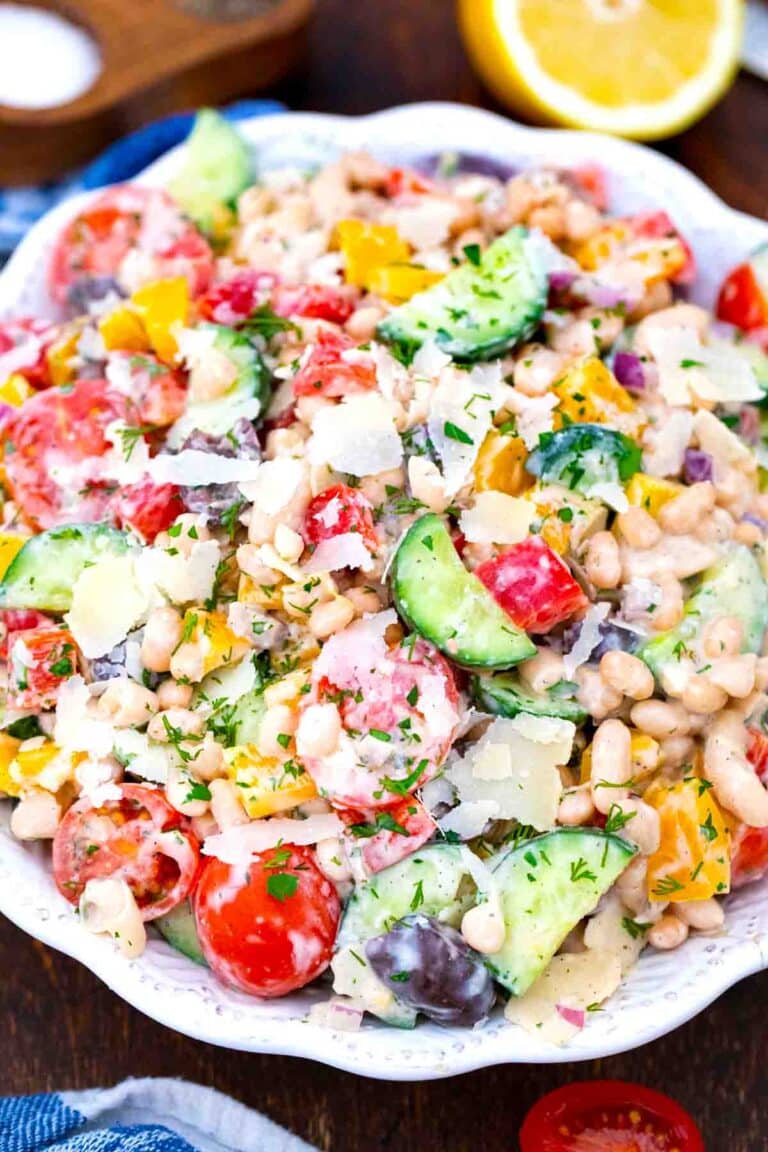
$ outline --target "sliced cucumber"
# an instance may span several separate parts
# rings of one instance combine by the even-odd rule
[[[186,411],[173,427],[169,442],[171,447],[178,447],[195,429],[213,436],[225,436],[240,419],[255,420],[263,413],[269,401],[271,375],[259,351],[248,335],[222,325],[205,323],[198,325],[198,331],[209,332],[213,335],[213,348],[228,358],[237,369],[237,377],[227,393],[215,400],[190,403]]]
[[[241,698],[235,706],[233,718],[235,742],[238,745],[258,743],[261,724],[266,708],[266,704],[264,700],[263,690],[253,690]]]
[[[196,928],[194,915],[189,900],[183,902],[167,913],[156,919],[153,923],[172,947],[200,965],[207,966],[199,941]]]
[[[731,553],[703,574],[699,586],[687,602],[683,619],[678,626],[653,638],[636,651],[658,679],[666,667],[680,662],[690,649],[694,649],[705,625],[716,616],[736,617],[743,627],[742,652],[759,652],[768,622],[768,588],[753,553],[746,546],[737,546]]]
[[[538,446],[526,460],[526,469],[546,483],[558,483],[589,497],[596,485],[608,483],[624,485],[641,467],[641,449],[637,443],[621,432],[599,424],[571,424],[555,432],[542,434]]]
[[[222,208],[230,205],[251,182],[253,177],[250,153],[246,142],[233,126],[212,109],[202,109],[198,113],[191,133],[187,141],[184,167],[169,185],[169,192],[184,210],[203,231],[212,231]]]
[[[126,533],[105,524],[74,524],[50,529],[28,539],[7,570],[0,585],[0,608],[24,608],[63,613],[71,608],[73,586],[84,569],[106,556],[123,554],[129,549],[129,539]]]
[[[477,868],[469,849],[462,845],[436,843],[422,849],[380,872],[364,884],[356,886],[347,905],[337,939],[337,949],[353,947],[385,932],[396,922],[414,910],[439,918],[455,927],[459,925],[463,915],[475,902],[477,889],[472,877]]]
[[[532,334],[538,325],[546,305],[548,281],[544,262],[533,239],[524,227],[515,227],[495,241],[475,262],[469,261],[450,273],[442,280],[390,313],[378,327],[378,336],[385,340],[411,349],[431,340],[455,359],[468,361],[487,360],[500,355]]]
[[[636,854],[636,848],[623,839],[596,829],[562,828],[525,842],[503,854],[491,866],[500,890],[506,928],[506,938],[502,950],[487,957],[487,963],[498,981],[515,995],[523,995],[542,973],[570,931],[595,908],[600,898],[613,884]]]
[[[399,544],[392,564],[392,585],[396,608],[408,624],[457,662],[471,667],[490,668],[507,668],[535,654],[535,647],[527,635],[516,626],[478,579],[464,567],[443,521],[435,514],[426,514],[413,524]]]
[[[519,678],[515,673],[502,673],[497,675],[472,677],[471,686],[472,695],[482,709],[495,715],[511,718],[521,713],[564,719],[580,725],[587,717],[588,713],[568,690],[556,687],[545,693],[534,694],[521,685]]]

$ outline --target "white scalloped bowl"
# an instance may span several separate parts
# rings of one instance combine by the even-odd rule
[[[308,1008],[328,991],[313,989],[276,1001],[258,1001],[223,987],[211,975],[154,937],[139,960],[126,961],[108,939],[87,935],[52,882],[45,849],[15,842],[8,830],[9,804],[0,805],[0,911],[33,936],[82,962],[124,999],[159,1022],[195,1038],[233,1049],[302,1056],[369,1076],[395,1080],[439,1078],[502,1062],[549,1063],[600,1058],[642,1045],[690,1019],[734,983],[768,965],[768,881],[743,889],[728,901],[727,931],[719,938],[691,938],[677,953],[646,953],[614,997],[567,1048],[557,1049],[496,1017],[486,1027],[471,1031],[424,1025],[409,1033],[367,1022],[357,1034],[329,1031],[306,1021]],[[359,119],[309,114],[281,114],[244,122],[243,130],[258,150],[262,167],[320,163],[342,149],[366,147],[387,161],[449,150],[484,155],[525,167],[545,163],[567,166],[597,159],[608,171],[612,205],[622,211],[664,207],[680,225],[694,248],[701,271],[694,298],[711,306],[717,285],[728,267],[768,236],[768,224],[732,211],[690,173],[660,154],[624,141],[576,132],[529,129],[483,111],[450,104],[425,104],[399,108]],[[45,254],[62,225],[90,194],[62,203],[29,232],[0,277],[0,315],[13,311],[45,314],[50,308],[44,289]],[[164,184],[179,163],[179,148],[156,162],[140,179],[143,184]]]

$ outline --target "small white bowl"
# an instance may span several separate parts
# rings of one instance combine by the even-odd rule
[[[619,991],[567,1048],[555,1048],[497,1017],[479,1030],[442,1029],[427,1023],[408,1033],[369,1022],[357,1033],[332,1032],[306,1021],[309,1006],[327,996],[327,990],[310,990],[276,1001],[259,1001],[222,987],[211,975],[154,937],[141,959],[126,961],[109,940],[87,934],[53,884],[46,850],[15,842],[8,830],[9,804],[0,803],[0,910],[26,932],[82,962],[129,1003],[165,1025],[196,1038],[232,1049],[306,1057],[368,1076],[394,1080],[439,1078],[499,1063],[551,1063],[599,1058],[637,1047],[669,1031],[691,1018],[737,981],[768,966],[768,880],[747,887],[728,900],[726,930],[719,938],[696,937],[672,954],[646,952]],[[694,249],[701,269],[693,297],[710,307],[725,271],[768,237],[768,224],[731,210],[690,173],[657,152],[623,141],[585,133],[529,129],[484,111],[451,104],[421,104],[356,119],[312,114],[282,114],[245,121],[241,128],[256,147],[262,168],[321,163],[341,150],[365,147],[386,161],[404,160],[445,151],[461,151],[526,167],[539,165],[574,166],[594,160],[607,169],[612,207],[624,212],[661,207],[677,222]],[[49,248],[61,227],[93,193],[60,204],[30,231],[0,276],[0,313],[49,313],[44,271]],[[175,149],[149,168],[139,182],[164,185],[179,164],[181,149]]]

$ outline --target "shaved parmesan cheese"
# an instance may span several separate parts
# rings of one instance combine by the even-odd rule
[[[449,238],[451,226],[461,210],[452,200],[428,196],[421,196],[416,203],[397,208],[388,213],[387,217],[396,228],[401,237],[418,250],[436,247],[442,244]]]
[[[279,457],[272,460],[262,462],[255,477],[248,482],[240,483],[240,491],[245,498],[255,504],[258,509],[266,515],[277,515],[291,500],[304,479],[306,472],[306,466],[301,460],[291,457]]]
[[[173,603],[180,604],[203,601],[210,596],[221,555],[220,546],[216,540],[194,542],[188,556],[159,548],[144,548],[135,559],[136,574],[141,586],[147,590],[158,590]]]
[[[479,822],[480,818],[515,819],[544,831],[554,826],[562,788],[558,767],[569,762],[576,727],[569,721],[521,714],[512,719],[496,717],[478,742],[462,757],[453,758],[444,774],[456,788],[463,810],[469,804],[495,805],[495,809],[474,807],[455,816],[465,828],[467,820]],[[440,822],[444,827],[447,817]]]
[[[113,760],[96,760],[89,758],[77,765],[75,772],[75,780],[80,787],[81,795],[89,800],[91,804],[97,807],[107,802],[121,799],[122,793],[116,782],[116,774],[120,771]]]
[[[435,341],[431,340],[423,344],[414,355],[411,366],[413,374],[430,380],[435,379],[439,376],[441,371],[451,363],[451,357],[440,348]]]
[[[228,665],[211,673],[202,681],[197,690],[198,700],[202,702],[195,706],[200,711],[210,710],[210,705],[205,705],[205,699],[218,701],[225,700],[234,702],[252,691],[256,685],[256,670],[250,654],[237,663]]]
[[[646,943],[645,926],[636,924],[629,909],[624,905],[616,892],[610,892],[603,897],[597,911],[587,922],[584,934],[584,942],[588,949],[610,953],[618,958],[624,976],[634,966]]]
[[[85,752],[97,759],[105,757],[111,753],[116,733],[109,722],[92,716],[88,708],[91,697],[89,690],[82,676],[75,675],[68,678],[59,688],[53,736],[54,742],[60,747],[68,750]]]
[[[745,443],[710,411],[699,410],[693,420],[693,432],[701,449],[713,456],[716,462],[728,465],[737,465],[743,462],[753,462],[752,453]]]
[[[663,477],[674,477],[679,475],[683,467],[685,451],[690,441],[693,424],[693,414],[686,409],[674,409],[665,413],[662,421],[646,427],[643,434],[643,471],[651,475]]]
[[[697,400],[704,400],[716,403],[733,403],[758,400],[764,396],[751,365],[738,351],[723,344],[709,346],[702,344],[696,331],[690,327],[667,328],[653,325],[645,334],[645,340],[659,370],[659,392],[671,406],[689,406]]]
[[[506,401],[508,407],[516,415],[517,430],[526,447],[531,451],[537,447],[541,435],[552,431],[554,427],[553,412],[559,402],[558,397],[551,391],[539,397],[529,397],[514,389],[508,389]]]
[[[570,680],[577,669],[588,661],[591,654],[600,641],[600,626],[610,613],[610,605],[606,602],[601,602],[590,606],[582,620],[581,627],[577,640],[569,652],[563,656],[563,670],[565,678]]]
[[[462,512],[460,519],[460,528],[467,541],[475,543],[515,544],[526,538],[536,514],[535,506],[531,501],[496,491],[484,491],[476,494],[472,508]]]
[[[307,845],[316,843],[324,839],[338,836],[345,830],[342,821],[334,814],[312,815],[304,820],[277,817],[272,819],[256,820],[244,825],[233,826],[206,839],[202,848],[203,854],[214,857],[229,865],[247,865],[255,854],[275,847],[279,844]]]
[[[492,800],[465,801],[437,821],[442,833],[453,833],[465,842],[481,834],[490,820],[500,819],[500,807],[499,802]]]
[[[113,753],[125,767],[126,771],[132,775],[156,784],[165,784],[168,778],[169,758],[168,746],[155,743],[144,733],[128,727],[114,731]]]
[[[396,429],[390,404],[381,395],[370,393],[346,397],[340,404],[321,409],[314,417],[308,449],[309,459],[315,464],[328,464],[337,471],[361,477],[389,470],[398,467],[402,458],[402,446]]]
[[[317,546],[308,563],[303,566],[308,573],[323,572],[331,572],[346,568],[368,571],[373,567],[372,558],[359,533],[344,533],[320,542]]]
[[[621,513],[627,511],[629,504],[625,491],[617,482],[600,481],[591,485],[586,493],[588,497],[597,499],[604,503],[617,512]]]
[[[142,587],[134,572],[134,558],[129,555],[103,558],[84,570],[75,582],[72,593],[72,606],[65,619],[80,649],[88,659],[105,655],[125,639],[129,631],[145,619],[150,607],[150,598]]]
[[[492,365],[476,367],[469,373],[448,367],[442,371],[440,381],[431,398],[428,417],[429,436],[440,458],[447,496],[452,497],[466,484],[483,441],[492,424],[494,414],[500,405],[504,393],[500,364],[496,362]]]
[[[157,484],[174,484],[189,487],[204,486],[213,484],[246,483],[257,479],[261,465],[257,460],[226,457],[195,449],[186,449],[176,454],[163,453],[148,461],[146,471]]]
[[[559,1046],[564,1045],[577,1034],[581,1026],[580,1012],[585,1012],[592,1006],[603,1002],[615,992],[621,981],[621,966],[617,957],[610,952],[591,950],[583,953],[557,955],[539,980],[520,998],[511,997],[505,1009],[505,1017],[509,1022],[520,1025],[531,1034]],[[560,1010],[569,1008],[571,1013]]]

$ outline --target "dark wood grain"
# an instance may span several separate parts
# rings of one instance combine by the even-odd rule
[[[0,1004],[3,1014],[2,1089],[5,1094],[90,1086],[132,1075],[180,1075],[227,1091],[330,1152],[515,1152],[517,1131],[524,1113],[543,1092],[577,1077],[625,1077],[671,1092],[696,1115],[705,1132],[708,1152],[764,1152],[768,1147],[768,1120],[765,1112],[768,973],[743,982],[695,1020],[658,1042],[626,1055],[586,1065],[498,1068],[448,1081],[415,1085],[379,1084],[299,1060],[243,1055],[193,1042],[160,1027],[123,1004],[84,969],[27,938],[5,921],[0,924]],[[451,0],[321,0],[311,35],[309,64],[302,77],[276,91],[295,107],[361,113],[392,104],[427,99],[453,99],[494,107],[468,69],[455,31]],[[768,205],[768,87],[742,76],[724,102],[694,129],[666,145],[665,150],[693,169],[733,206],[764,216]]]

